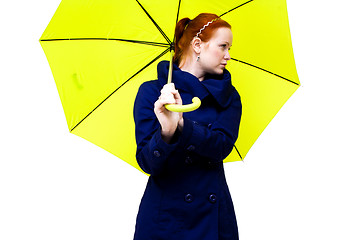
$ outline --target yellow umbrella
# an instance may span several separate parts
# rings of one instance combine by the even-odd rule
[[[55,14],[41,37],[40,42],[51,68],[61,100],[70,132],[87,140],[110,152],[140,170],[135,158],[136,148],[133,115],[133,104],[138,88],[144,81],[157,79],[156,66],[159,61],[170,59],[170,52],[176,22],[183,17],[193,18],[203,12],[215,13],[231,24],[234,37],[234,42],[230,53],[232,57],[227,66],[232,75],[232,81],[241,96],[243,108],[239,137],[231,154],[226,158],[224,162],[240,160],[244,158],[253,144],[278,111],[300,85],[295,66],[290,36],[285,0],[252,0],[248,1],[236,0],[68,0],[62,0]]]

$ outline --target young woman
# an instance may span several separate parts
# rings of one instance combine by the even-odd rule
[[[139,209],[134,238],[136,240],[238,240],[238,230],[233,205],[224,174],[223,161],[232,150],[237,138],[242,108],[239,95],[231,83],[230,73],[225,68],[228,60],[230,60],[229,50],[232,44],[232,37],[231,26],[225,21],[213,14],[201,14],[192,20],[188,18],[181,19],[176,25],[175,36],[176,36],[173,77],[172,83],[167,85],[169,62],[163,61],[158,64],[158,80],[144,82],[139,89],[134,106],[134,116],[136,128],[137,153],[136,157],[140,167],[150,175]],[[200,108],[192,112],[184,113],[171,112],[165,108],[164,104],[188,104],[195,95],[202,100]]]

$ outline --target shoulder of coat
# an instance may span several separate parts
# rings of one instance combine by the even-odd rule
[[[162,87],[159,81],[157,80],[149,80],[151,81],[147,81],[143,82],[139,88],[140,90],[145,91],[152,91],[156,90],[160,91]]]

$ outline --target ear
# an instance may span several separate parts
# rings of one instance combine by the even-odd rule
[[[200,54],[201,50],[202,40],[198,37],[194,37],[192,43],[192,47],[195,53]]]

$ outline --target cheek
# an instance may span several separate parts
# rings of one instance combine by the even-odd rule
[[[222,51],[217,49],[218,50],[214,50],[213,54],[215,58],[216,56],[216,59],[222,58],[224,54],[223,53]]]

